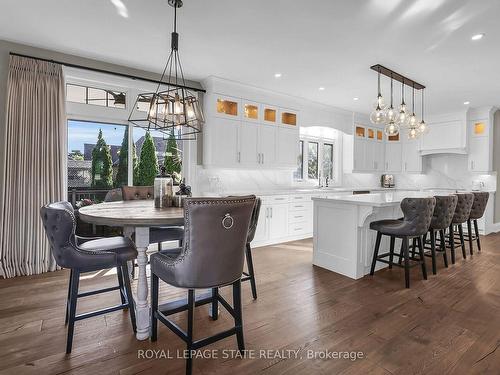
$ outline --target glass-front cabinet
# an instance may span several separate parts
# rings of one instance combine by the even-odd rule
[[[267,105],[263,105],[263,122],[269,124],[273,124],[274,126],[277,122],[278,118],[278,111],[276,107],[271,106]]]
[[[215,116],[236,119],[241,118],[241,99],[224,96],[214,96],[215,102]]]
[[[294,111],[283,109],[282,108],[280,115],[280,124],[286,126],[297,126],[297,113]]]
[[[243,120],[248,121],[259,121],[261,118],[261,107],[259,103],[244,100],[242,101],[243,111]]]

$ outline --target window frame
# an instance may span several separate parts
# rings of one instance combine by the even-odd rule
[[[128,126],[129,136],[129,151],[128,160],[131,160],[133,145],[135,126],[128,121],[131,110],[135,104],[138,93],[151,92],[157,91],[157,84],[145,81],[137,80],[133,80],[125,77],[121,77],[69,67],[63,67],[65,79],[65,91],[67,84],[96,88],[104,90],[116,91],[125,93],[126,99],[125,108],[109,107],[82,103],[72,102],[65,100],[66,108],[66,123],[70,120],[112,124]],[[181,174],[192,186],[196,186],[197,150],[197,142],[183,140],[182,143],[182,165]],[[129,186],[133,186],[133,170],[132,163],[128,164],[128,182]],[[199,93],[199,100],[203,103],[203,95]],[[67,182],[67,168],[65,168],[65,178]],[[66,144],[66,152],[69,146]]]
[[[303,156],[302,161],[303,179],[294,178],[294,183],[301,185],[319,185],[320,178],[323,178],[323,162],[324,144],[331,145],[333,149],[332,170],[332,177],[329,181],[328,186],[333,187],[341,185],[342,167],[341,152],[340,148],[341,146],[340,137],[336,139],[310,136],[300,136],[299,142],[303,142]],[[308,157],[309,142],[318,143],[318,179],[309,179]],[[306,151],[308,155],[305,155]]]

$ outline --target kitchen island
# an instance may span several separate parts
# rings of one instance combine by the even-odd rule
[[[361,278],[369,273],[373,255],[376,232],[369,228],[371,222],[384,219],[395,219],[403,217],[400,207],[401,201],[407,197],[423,198],[454,193],[443,191],[436,192],[430,191],[403,191],[399,192],[384,192],[355,195],[341,195],[324,198],[313,198],[313,264],[349,277],[355,279]],[[388,249],[389,237],[384,236],[381,243],[381,251]],[[379,262],[376,269],[377,270],[388,266]],[[397,252],[401,243],[397,239],[396,248]]]

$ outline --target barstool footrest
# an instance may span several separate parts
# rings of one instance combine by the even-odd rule
[[[181,312],[188,310],[188,303],[187,298],[183,298],[163,304],[159,305],[158,309],[162,314],[166,316],[175,314]],[[211,293],[205,293],[198,295],[196,295],[195,300],[195,306],[201,306],[213,302],[213,297]]]

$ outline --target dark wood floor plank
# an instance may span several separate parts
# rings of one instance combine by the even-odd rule
[[[271,350],[276,356],[256,359],[244,358],[195,359],[194,366],[195,374],[366,374],[499,374],[500,364],[500,234],[482,237],[483,251],[446,268],[438,258],[438,274],[424,282],[418,269],[411,269],[412,287],[405,290],[403,272],[398,269],[378,271],[374,277],[353,280],[311,265],[312,255],[312,240],[307,240],[254,249],[254,265],[257,274],[258,300],[252,300],[249,284],[243,286],[243,305],[246,348],[259,357],[259,350]],[[66,336],[64,314],[68,272],[64,270],[42,275],[0,280],[0,374],[22,375],[27,374],[183,374],[184,359],[138,359],[138,350],[155,349],[174,356],[186,348],[181,340],[160,323],[158,342],[138,342],[132,334],[128,312],[116,312],[76,323],[73,353],[68,356],[64,353]],[[200,338],[232,326],[232,317],[221,308],[220,319],[214,322],[209,318],[207,306],[195,309],[195,337]],[[116,274],[111,270],[87,275],[81,282],[83,290],[111,286],[116,283]],[[79,300],[78,311],[87,311],[120,302],[117,292]],[[363,359],[309,359],[308,353],[320,353],[326,351],[363,351]],[[186,291],[160,284],[160,302],[185,296]],[[235,337],[231,337],[207,347],[222,356],[223,350],[237,349]],[[186,325],[185,314],[178,314],[172,318],[182,327]],[[276,352],[296,351],[297,358],[279,357]],[[231,291],[224,287],[220,292],[231,303]]]

